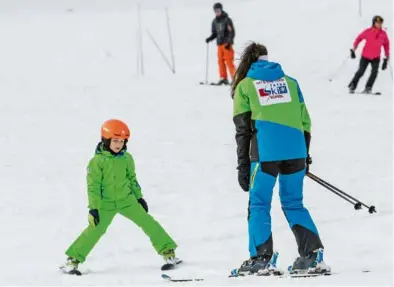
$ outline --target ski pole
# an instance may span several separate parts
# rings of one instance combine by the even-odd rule
[[[308,173],[307,176],[317,183],[324,187],[330,191],[337,195],[346,201],[352,204],[356,210],[362,209],[361,208],[361,204],[354,202],[348,198],[336,191],[332,189],[327,185],[310,175],[310,173]]]
[[[369,213],[373,213],[377,211],[376,210],[375,206],[369,206],[360,201],[352,196],[350,194],[346,193],[338,188],[327,182],[315,175],[309,172],[307,175],[311,179],[325,187],[334,193],[338,195],[338,193],[342,195],[340,197],[344,198],[345,195],[347,197],[346,201],[350,202],[349,198],[350,199],[356,202],[355,205],[352,201],[352,205],[353,203],[356,210],[361,209],[361,206],[368,208]]]
[[[209,63],[209,43],[207,43],[206,54],[206,67],[205,80],[205,84],[208,84],[208,79]]]
[[[337,70],[332,75],[329,79],[330,82],[332,82],[334,78],[344,66],[348,60],[349,58],[349,56],[347,56],[346,59],[343,60],[343,61]]]

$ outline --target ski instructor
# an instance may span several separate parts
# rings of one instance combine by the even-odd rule
[[[290,273],[314,273],[323,274],[331,270],[323,261],[323,246],[317,229],[310,214],[303,204],[303,181],[311,162],[309,155],[309,149],[311,137],[311,120],[298,82],[284,73],[280,64],[268,61],[268,52],[265,46],[252,42],[244,51],[241,57],[232,86],[232,91],[234,102],[234,122],[236,129],[236,134],[238,165],[238,181],[243,190],[249,192],[249,211],[248,222],[250,259],[246,260],[238,270],[239,273],[259,273],[265,275],[269,275],[278,271],[275,267],[276,256],[274,252],[270,210],[274,187],[279,176],[279,195],[284,213],[295,236],[300,256],[295,261],[290,269]]]
[[[384,47],[385,57],[382,66],[382,70],[386,70],[387,68],[389,57],[390,45],[387,33],[382,29],[383,19],[381,16],[375,16],[372,20],[372,27],[368,28],[358,35],[354,42],[353,47],[350,51],[352,60],[356,58],[355,50],[356,50],[361,41],[365,40],[365,45],[362,52],[359,68],[349,85],[349,92],[354,94],[360,79],[364,74],[369,64],[371,64],[372,68],[371,73],[363,93],[371,93],[373,85],[377,77],[378,73],[381,55],[381,48]]]
[[[216,85],[228,85],[229,83],[227,73],[227,69],[228,69],[232,79],[235,73],[234,55],[233,42],[234,44],[235,31],[233,23],[231,19],[225,11],[223,11],[223,5],[220,3],[215,3],[213,7],[216,16],[212,23],[212,31],[210,36],[206,39],[206,43],[210,42],[216,38],[218,49],[217,51],[220,79]]]

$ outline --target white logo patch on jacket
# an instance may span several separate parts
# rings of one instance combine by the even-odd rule
[[[260,105],[265,106],[277,104],[288,103],[292,101],[289,88],[286,80],[283,76],[283,78],[273,81],[266,81],[258,80],[254,81],[254,85],[256,89],[259,99]]]

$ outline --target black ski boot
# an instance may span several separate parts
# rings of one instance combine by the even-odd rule
[[[227,79],[223,78],[221,78],[217,83],[216,85],[229,85],[229,83]]]
[[[256,258],[255,263],[251,268],[250,272],[253,274],[259,272],[259,271],[262,272],[262,270],[266,270],[270,262],[272,256],[267,254],[263,255],[261,255]]]
[[[368,87],[367,86],[363,92],[365,94],[371,94],[372,92],[372,88]]]
[[[283,272],[279,269],[278,269],[276,265],[279,254],[278,252],[274,252],[272,256],[268,255],[268,254],[260,256],[258,256],[256,260],[254,265],[252,266],[251,271],[252,274],[256,274],[258,276],[282,275],[283,275]]]
[[[248,274],[250,273],[252,268],[256,262],[257,258],[258,257],[252,257],[249,259],[244,261],[241,266],[238,270],[238,274]]]
[[[294,262],[292,266],[289,266],[289,270],[290,274],[330,274],[331,268],[327,265],[325,263],[323,259],[323,254],[324,250],[321,248],[310,253],[305,256],[298,257]]]
[[[349,93],[353,94],[354,93],[355,93],[356,86],[352,83],[350,83],[348,87],[349,87]]]

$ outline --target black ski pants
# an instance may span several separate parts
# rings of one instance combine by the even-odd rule
[[[366,88],[368,88],[372,89],[374,83],[377,77],[379,69],[380,59],[381,58],[377,58],[372,60],[361,57],[358,71],[357,71],[349,85],[349,87],[353,87],[355,89],[357,86],[360,79],[364,74],[369,64],[371,64],[372,68],[372,70],[369,78],[366,84]]]

